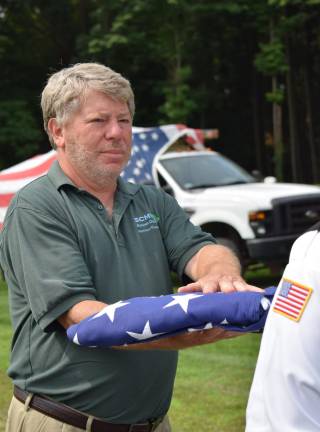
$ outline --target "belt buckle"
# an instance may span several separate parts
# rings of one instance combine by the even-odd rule
[[[159,418],[155,419],[152,419],[145,423],[141,423],[131,424],[129,427],[128,432],[139,432],[139,430],[143,431],[154,432],[161,422],[162,422],[163,418]]]
[[[128,431],[129,432],[147,432],[148,429],[145,429],[148,427],[149,423],[135,423],[131,425],[130,424]]]
[[[146,428],[148,427],[149,423],[134,423],[136,424],[131,424],[129,427],[128,432],[146,432],[147,430]],[[148,429],[148,432],[152,431]]]

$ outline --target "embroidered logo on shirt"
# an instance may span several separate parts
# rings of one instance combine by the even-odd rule
[[[299,321],[305,309],[309,299],[312,293],[312,288],[308,287],[296,282],[284,278],[282,281],[281,287],[277,295],[273,308],[274,311],[288,318],[297,322]]]
[[[138,217],[133,217],[133,219],[136,224],[137,228],[139,232],[147,232],[152,230],[153,229],[159,229],[158,224],[160,217],[156,214],[149,212],[148,212],[143,215]]]

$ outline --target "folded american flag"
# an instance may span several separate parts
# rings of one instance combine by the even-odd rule
[[[247,332],[257,332],[263,328],[276,287],[270,287],[261,292],[246,292],[218,293],[205,294],[201,293],[174,294],[155,297],[138,297],[108,305],[101,311],[68,328],[67,332],[68,338],[78,345],[93,347],[105,346],[106,347],[137,343],[169,336],[184,332],[190,332],[219,327],[230,331]]]

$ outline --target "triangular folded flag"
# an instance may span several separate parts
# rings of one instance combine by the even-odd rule
[[[204,294],[200,292],[184,294],[180,293],[153,297],[137,297],[111,304],[107,306],[99,312],[68,328],[67,332],[68,338],[78,345],[94,347],[108,347],[143,342],[184,332],[189,332],[208,329],[214,327],[220,327],[230,331],[249,332],[257,332],[263,329],[270,305],[276,288],[270,287],[261,292],[248,292],[216,293]]]

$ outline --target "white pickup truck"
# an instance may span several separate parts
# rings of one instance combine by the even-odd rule
[[[164,153],[153,162],[153,179],[156,186],[163,188],[175,197],[180,205],[190,216],[191,221],[213,235],[219,242],[232,248],[240,258],[244,266],[254,263],[263,263],[270,266],[284,264],[287,260],[292,243],[299,235],[320,219],[320,187],[300,184],[276,183],[274,178],[267,178],[260,182],[236,164],[219,153],[211,151],[194,151]]]

